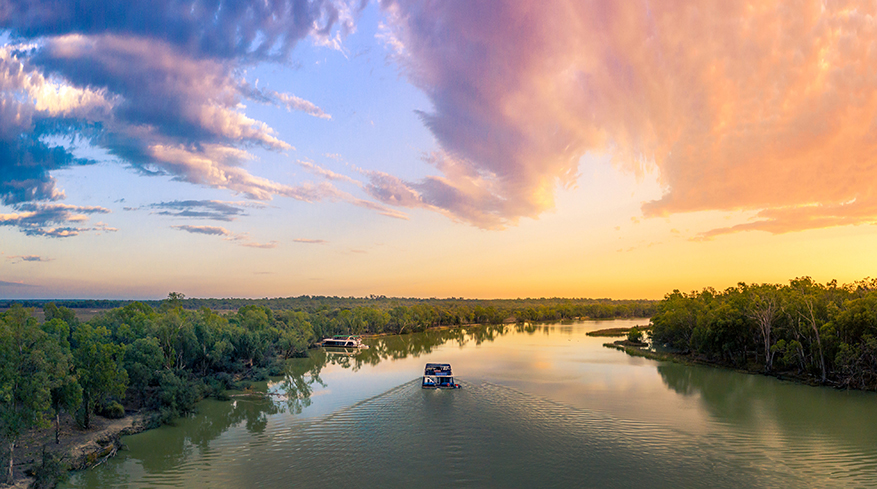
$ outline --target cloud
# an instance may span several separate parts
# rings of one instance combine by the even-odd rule
[[[117,3],[108,3],[102,0],[79,0],[58,3],[48,0],[9,0],[0,14],[0,26],[12,30],[15,34],[28,38],[52,37],[73,33],[79,33],[88,36],[110,33],[162,39],[193,57],[206,58],[286,61],[298,41],[309,35],[328,36],[338,22],[348,31],[353,28],[347,12],[351,9],[345,3],[328,0],[294,0],[248,3],[208,2],[187,3],[174,0],[134,0]]]
[[[277,247],[278,243],[274,240],[267,243],[259,243],[254,241],[250,238],[248,233],[236,233],[222,227],[202,225],[173,225],[171,228],[195,234],[200,234],[212,236],[219,236],[228,241],[238,242],[240,246],[264,249],[272,249]]]
[[[89,127],[76,123],[76,119],[87,118],[98,120],[105,117],[114,102],[103,90],[76,87],[50,80],[36,69],[18,58],[15,46],[0,46],[0,171],[0,203],[7,205],[36,200],[58,200],[64,197],[63,191],[55,188],[55,180],[49,175],[49,171],[71,166],[91,163],[88,159],[76,158],[61,146],[53,146],[44,142],[43,137],[64,134],[74,128],[86,134],[90,131]]]
[[[336,181],[340,181],[353,184],[362,187],[362,183],[350,177],[332,171],[316,165],[312,162],[301,160],[297,160],[296,163],[315,175],[321,176],[329,180]]]
[[[46,258],[36,255],[17,255],[13,256],[8,256],[6,259],[15,263],[28,262],[42,262],[53,261],[50,259]]]
[[[184,201],[174,201],[157,203],[146,205],[145,208],[154,209],[153,213],[164,216],[225,221],[233,221],[239,217],[246,216],[245,208],[265,208],[264,204],[253,202],[231,202],[212,200],[188,200]],[[132,207],[127,210],[137,210]]]
[[[224,228],[215,226],[181,225],[173,225],[172,228],[192,233],[219,236],[234,236],[234,234]]]
[[[14,204],[14,213],[0,214],[0,226],[13,226],[30,236],[65,237],[75,236],[83,232],[94,231],[113,231],[117,229],[108,227],[105,223],[100,222],[94,227],[80,227],[62,226],[71,223],[82,223],[88,220],[88,215],[110,213],[109,209],[97,206],[79,206],[55,203],[48,204],[29,202]],[[61,227],[53,227],[57,224]]]
[[[697,241],[709,240],[721,235],[755,230],[769,232],[773,234],[781,234],[811,229],[874,223],[877,219],[877,199],[865,198],[833,205],[815,204],[775,208],[762,210],[755,215],[752,222],[744,223],[729,227],[713,229],[700,234],[691,239]]]
[[[265,249],[272,249],[278,246],[278,241],[271,241],[267,243],[247,242],[241,244],[241,246],[254,248]]]
[[[247,66],[266,61],[288,63],[293,46],[308,36],[319,44],[337,46],[341,36],[354,31],[353,15],[365,5],[341,0],[288,0],[255,4],[200,3],[184,5],[172,0],[118,2],[111,5],[103,1],[79,0],[61,5],[49,0],[10,1],[0,11],[0,27],[19,43],[0,47],[0,204],[58,200],[65,197],[50,174],[55,170],[94,161],[76,158],[66,147],[46,144],[46,138],[80,138],[144,175],[167,175],[176,180],[235,192],[249,199],[267,201],[279,195],[308,202],[341,200],[396,217],[404,214],[342,193],[329,184],[290,186],[250,174],[243,166],[254,157],[248,150],[253,146],[284,153],[295,149],[264,122],[246,116],[243,101],[253,100],[331,120],[331,116],[312,102],[295,95],[256,87],[243,79]]]
[[[327,244],[328,242],[324,240],[320,239],[314,239],[298,238],[293,240],[293,241],[297,243],[312,244]]]
[[[0,280],[0,287],[41,287],[37,285],[28,284],[21,282],[14,282],[4,281]]]
[[[268,104],[283,106],[290,111],[301,111],[318,118],[327,119],[331,119],[331,115],[327,114],[320,108],[311,102],[289,94],[281,93],[249,86],[248,84],[242,84],[241,91],[251,99]]]
[[[656,167],[666,194],[642,207],[645,217],[705,210],[755,210],[764,222],[740,228],[778,232],[877,220],[877,212],[842,205],[854,199],[871,200],[877,184],[877,18],[873,2],[745,2],[720,0],[699,2],[695,9],[688,2],[635,2],[552,0],[537,3],[387,0],[381,3],[389,19],[382,34],[409,79],[429,96],[433,109],[420,115],[441,146],[433,161],[443,176],[408,183],[405,190],[373,182],[373,195],[395,205],[414,207],[433,206],[483,228],[500,228],[553,207],[555,187],[572,183],[578,176],[580,158],[587,153],[611,153],[618,168],[639,174]]]

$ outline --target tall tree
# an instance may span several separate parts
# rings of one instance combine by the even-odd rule
[[[778,291],[778,286],[771,284],[763,284],[759,285],[754,285],[749,288],[749,292],[751,296],[750,306],[748,312],[749,317],[754,320],[761,334],[764,348],[765,360],[765,370],[769,373],[772,369],[772,363],[773,357],[771,349],[772,343],[772,329],[780,310]]]
[[[101,404],[110,396],[123,396],[127,387],[128,377],[126,371],[121,367],[124,348],[111,342],[109,338],[109,332],[103,327],[94,328],[87,323],[79,326],[73,333],[73,337],[75,345],[73,352],[76,374],[82,387],[83,407],[83,423],[86,428],[90,427],[91,415],[97,406]]]
[[[19,306],[14,306],[0,317],[0,410],[0,431],[9,448],[9,456],[4,479],[7,484],[13,484],[13,464],[15,444],[21,434],[30,429],[47,425],[45,414],[51,406],[51,389],[59,384],[59,380],[67,371],[68,359],[54,339],[39,328],[38,322],[29,311]]]

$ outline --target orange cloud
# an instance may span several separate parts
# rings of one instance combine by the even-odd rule
[[[395,52],[413,82],[430,97],[435,110],[422,116],[454,167],[436,165],[445,175],[442,188],[429,187],[431,180],[409,184],[420,198],[409,202],[418,206],[436,206],[481,227],[501,227],[523,217],[534,217],[554,205],[554,188],[578,177],[578,160],[585,154],[610,152],[619,167],[636,173],[654,164],[666,189],[663,198],[642,205],[646,217],[702,210],[757,210],[762,221],[736,228],[778,232],[877,220],[873,205],[849,206],[843,203],[871,201],[877,172],[877,6],[866,2],[773,1],[633,2],[563,0],[489,3],[454,1],[424,3],[407,0],[385,1]]]

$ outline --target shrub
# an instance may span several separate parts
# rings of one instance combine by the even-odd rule
[[[33,488],[38,489],[50,489],[55,487],[59,482],[63,482],[67,479],[68,475],[67,467],[57,455],[43,448],[42,459],[39,465],[34,466],[33,475],[35,480]]]
[[[104,406],[100,414],[106,418],[115,419],[119,419],[125,416],[125,409],[118,401],[113,401],[108,404]]]

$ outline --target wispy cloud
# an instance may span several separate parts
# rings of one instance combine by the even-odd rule
[[[8,256],[7,260],[14,262],[12,263],[31,262],[47,262],[53,260],[37,255],[14,255],[12,256]]]
[[[78,206],[56,203],[45,204],[43,203],[26,202],[15,204],[12,208],[17,212],[6,214],[0,214],[0,226],[14,226],[29,236],[68,237],[75,236],[81,233],[92,231],[104,232],[117,230],[101,222],[92,227],[63,226],[70,223],[82,223],[88,220],[88,215],[110,213],[109,209],[97,206]]]
[[[251,86],[247,84],[241,84],[241,91],[251,99],[264,103],[274,105],[283,106],[290,111],[301,111],[318,118],[327,119],[331,119],[331,115],[327,114],[320,108],[313,103],[293,95],[276,92]]]
[[[250,208],[265,208],[265,204],[257,202],[234,202],[211,200],[178,200],[151,204],[141,207],[153,210],[154,214],[173,217],[199,219],[205,219],[221,221],[233,221],[240,217],[247,215],[245,209]],[[137,208],[126,208],[126,210],[137,210]]]
[[[319,166],[310,161],[298,160],[295,162],[311,173],[325,178],[328,180],[340,181],[353,184],[362,187],[362,183],[348,176],[340,174]]]
[[[241,246],[253,248],[266,249],[272,249],[278,246],[278,241],[271,241],[267,243],[249,242],[242,243]]]
[[[14,282],[4,281],[0,280],[0,287],[23,287],[27,288],[34,287],[41,287],[38,285],[29,284],[22,282]]]
[[[319,239],[314,239],[299,238],[292,240],[297,243],[312,244],[320,244],[320,245],[329,243],[325,240]]]
[[[225,228],[213,226],[193,225],[173,225],[172,228],[196,234],[201,234],[217,236],[234,236],[234,233],[232,233]]]
[[[259,243],[252,240],[248,233],[239,233],[233,232],[223,227],[202,225],[173,225],[172,228],[194,234],[198,234],[222,237],[224,240],[238,242],[239,246],[254,248],[269,249],[276,248],[278,244],[275,240],[267,243]]]

